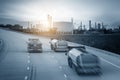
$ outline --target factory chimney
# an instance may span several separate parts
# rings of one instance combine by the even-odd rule
[[[89,20],[89,30],[91,30],[92,29],[91,24],[91,20]]]

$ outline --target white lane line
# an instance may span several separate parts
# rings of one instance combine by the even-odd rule
[[[58,63],[57,59],[56,61],[55,59],[56,63]]]
[[[30,60],[28,60],[28,63],[30,63]]]
[[[28,78],[28,76],[24,76],[26,77],[23,79],[27,80]]]
[[[68,75],[64,74],[64,77],[67,78],[67,76]]]
[[[117,65],[112,63],[113,62],[110,62],[107,60],[101,57],[102,60],[114,66],[115,67],[120,69],[120,66]]]
[[[54,58],[54,56],[51,57]]]
[[[30,58],[30,55],[28,55],[28,58]]]
[[[62,69],[62,66],[59,66],[60,69]]]
[[[27,70],[30,70],[30,67],[27,67]]]

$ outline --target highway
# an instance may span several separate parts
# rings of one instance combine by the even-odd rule
[[[50,49],[50,45],[49,43],[50,39],[49,38],[41,37],[25,34],[7,30],[0,29],[0,40],[1,38],[4,42],[4,45],[2,50],[0,53],[0,80],[120,80],[120,56],[112,53],[94,48],[86,46],[88,51],[100,57],[101,64],[102,70],[102,74],[100,75],[93,75],[95,74],[87,75],[77,75],[75,71],[68,66],[67,61],[67,57],[64,52],[55,52]],[[43,45],[43,53],[28,53],[27,50],[27,43],[28,38],[32,38],[37,37],[39,38]],[[76,44],[74,43],[68,42],[70,43],[68,44]]]

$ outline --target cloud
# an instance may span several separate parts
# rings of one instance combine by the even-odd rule
[[[9,18],[19,20],[27,20],[28,18],[35,19],[40,18],[38,19],[46,18],[47,14],[49,14],[53,15],[54,19],[57,20],[64,20],[64,19],[72,17],[77,20],[87,20],[91,19],[99,21],[99,20],[109,22],[115,22],[120,20],[120,8],[119,10],[120,4],[120,0],[0,0],[0,18]]]

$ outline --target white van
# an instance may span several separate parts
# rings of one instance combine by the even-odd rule
[[[68,54],[68,64],[70,68],[73,68],[74,67],[76,72],[79,74],[82,73],[101,73],[101,70],[99,57],[84,50],[86,49],[82,48],[84,47],[82,46],[78,48],[72,48],[69,52],[68,50],[67,56]]]

